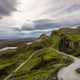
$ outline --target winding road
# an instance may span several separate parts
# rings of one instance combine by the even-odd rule
[[[61,80],[80,80],[80,73],[79,75],[76,71],[76,69],[80,68],[80,59],[78,58],[76,58],[72,56],[72,57],[74,60],[74,62],[70,65],[61,69],[58,73],[58,79]]]
[[[67,54],[65,54],[55,49],[51,48],[53,50],[55,50],[59,53],[65,55],[63,56],[67,56],[70,57],[74,59],[74,62],[68,66],[66,67],[62,67],[64,68],[60,69],[57,75],[58,76],[58,80],[80,80],[80,73],[79,75],[76,71],[76,69],[80,68],[80,59]],[[15,69],[17,70],[12,71],[12,73],[7,76],[4,80],[7,80],[15,73],[27,63],[33,56],[34,55],[39,52],[44,50],[45,49],[41,49],[37,51],[32,54],[27,60],[22,63],[20,63],[22,64]]]
[[[68,66],[67,67],[63,67],[63,68],[59,70],[58,75],[57,73],[58,80],[80,80],[80,73],[79,75],[76,71],[76,69],[80,68],[80,58],[75,57],[67,54],[65,54],[55,49],[52,50],[55,50],[59,53],[74,59],[74,62]]]

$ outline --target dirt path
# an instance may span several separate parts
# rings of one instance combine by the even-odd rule
[[[11,72],[5,79],[2,80],[7,80],[15,73],[27,63],[33,56],[34,55],[41,51],[45,50],[43,49],[41,49],[37,51],[32,54],[27,60],[22,63],[13,71],[12,70],[12,74]]]
[[[76,69],[80,68],[80,59],[72,56],[69,57],[72,57],[74,60],[74,62],[70,65],[61,69],[58,73],[58,80],[80,80],[80,73],[79,75],[76,71]]]

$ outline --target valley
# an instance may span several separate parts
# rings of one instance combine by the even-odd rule
[[[80,29],[63,28],[58,30],[53,31],[51,35],[49,36],[45,35],[47,34],[42,34],[38,39],[27,41],[27,40],[3,41],[1,39],[0,44],[1,49],[0,54],[0,80],[79,80],[80,76],[76,71],[77,68],[80,68],[80,35]],[[70,70],[71,70],[71,75],[68,75]],[[67,76],[72,76],[73,74],[73,77],[69,77]]]

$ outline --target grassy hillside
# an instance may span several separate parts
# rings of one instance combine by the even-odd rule
[[[27,60],[29,56],[33,54],[35,52],[41,49],[43,49],[43,51],[40,51],[31,58],[21,69],[11,76],[9,80],[45,80],[50,77],[53,72],[53,76],[55,76],[57,70],[63,66],[65,66],[71,63],[72,63],[73,60],[69,57],[65,56],[62,54],[61,54],[54,49],[56,49],[62,52],[66,52],[63,54],[67,54],[65,53],[72,55],[79,57],[80,57],[80,31],[79,27],[78,29],[72,29],[66,28],[64,29],[65,28],[53,31],[51,35],[49,36],[44,35],[46,34],[41,35],[39,38],[32,42],[32,44],[27,45],[27,41],[25,40],[23,41],[11,42],[11,44],[5,42],[5,45],[4,45],[0,43],[1,45],[1,47],[6,45],[13,46],[13,45],[18,46],[18,49],[14,50],[9,50],[0,52],[0,80],[2,80],[14,70],[22,63],[26,60]]]
[[[59,46],[60,51],[63,51],[69,54],[79,57],[80,55],[80,29],[75,29],[71,30],[69,31],[71,32],[67,31],[69,33],[63,36],[62,37],[60,41]],[[66,32],[66,31],[65,30],[65,32]]]
[[[54,50],[53,50],[49,48],[46,48],[48,49],[43,49],[45,50],[41,51],[33,56],[28,62],[29,63],[24,64],[26,65],[20,69],[17,73],[12,76],[9,80],[45,80],[52,74],[50,73],[54,73],[55,76],[55,71],[61,67],[66,65],[67,64],[71,63],[72,61],[72,59],[68,57],[66,57],[64,55],[60,54]],[[65,58],[65,59],[64,61],[64,56]]]

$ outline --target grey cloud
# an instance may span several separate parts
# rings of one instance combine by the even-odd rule
[[[28,20],[25,24],[24,23],[21,27],[17,28],[10,29],[0,30],[0,33],[6,33],[4,35],[5,38],[7,34],[9,38],[10,37],[37,37],[43,33],[49,34],[50,32],[51,31],[47,29],[49,29],[60,28],[69,26],[67,27],[70,27],[80,25],[80,0],[51,0],[45,0],[46,3],[48,1],[48,2],[46,5],[42,5],[42,2],[38,8],[38,6],[37,4],[35,8],[35,6],[32,8],[34,8],[33,10],[29,9],[32,11],[38,13],[36,14],[32,14],[34,13],[29,12],[30,15],[29,16],[32,17],[33,17],[32,15],[37,15],[37,17],[42,17],[37,19],[41,19],[42,20],[38,20],[32,21],[32,24],[28,23],[27,24]],[[17,10],[15,9],[16,1],[17,0],[0,0],[0,18],[2,18],[2,16],[6,15],[10,15],[11,12]],[[39,12],[36,11],[39,10],[41,11],[41,13]],[[17,16],[16,14],[16,18],[20,17],[21,15],[17,17]],[[27,13],[28,11],[27,12],[23,15],[27,15]],[[39,13],[42,14],[38,16]],[[42,19],[44,18],[49,18],[47,19]],[[49,4],[49,2],[50,1],[53,1],[51,2]],[[49,31],[45,31],[46,29]],[[35,2],[38,3],[40,2]],[[27,18],[28,16],[25,17]],[[22,16],[21,19],[22,21]],[[2,34],[0,35],[3,36]],[[28,19],[30,19],[29,17]],[[13,21],[12,22],[13,24]]]
[[[9,14],[17,9],[15,7],[17,2],[15,1],[17,0],[0,0],[0,18],[1,18],[6,15],[11,15]]]
[[[80,10],[80,4],[78,4],[74,3],[74,4],[68,6],[65,8],[64,6],[64,10],[63,8],[60,12],[59,11],[57,15],[60,15],[58,14],[63,15],[64,14],[65,16],[68,12],[68,15],[70,13],[71,14],[72,13]],[[55,15],[56,15],[56,14],[55,13]]]
[[[80,24],[79,21],[72,22],[65,20],[63,22],[63,20],[59,22],[54,22],[54,20],[49,20],[43,19],[41,20],[33,21],[34,23],[33,28],[29,28],[29,25],[26,26],[26,23],[24,28],[24,26],[22,26],[22,29],[16,28],[4,28],[0,29],[0,39],[7,38],[12,39],[16,39],[14,38],[18,39],[21,38],[25,38],[38,37],[43,33],[50,35],[48,34],[52,33],[50,32],[56,28],[58,28],[62,27],[60,28],[68,26],[70,27],[71,26],[77,26],[75,25]]]
[[[40,30],[42,31],[38,30],[39,31],[35,30],[29,32],[31,33],[27,33],[27,29],[25,32],[18,30],[20,29],[14,28],[7,28],[9,29],[5,28],[7,29],[2,28],[1,30],[0,28],[0,39],[15,39],[26,38],[30,38],[34,37],[32,38],[38,37],[43,33],[48,34],[49,35],[51,31],[49,30],[45,31],[47,30]]]
[[[53,2],[50,4],[46,6],[50,6],[51,7],[42,14],[43,15],[50,16],[52,19],[52,15],[54,17],[58,16],[65,15],[68,13],[69,14],[70,12],[70,14],[79,10],[80,10],[80,2],[79,4],[80,0],[64,0],[66,1],[62,0],[50,0]],[[53,4],[54,4],[54,5],[53,6]]]
[[[35,24],[31,25],[33,26],[27,25],[27,23],[21,27],[21,29],[22,31],[27,30],[31,31],[34,30],[40,30],[51,29],[63,27],[70,26],[68,27],[73,26],[80,25],[80,22],[78,20],[74,21],[76,20],[71,21],[66,19],[64,19],[61,21],[59,21],[55,22],[54,20],[42,19],[43,20],[39,20],[32,22]],[[17,30],[18,30],[18,29],[17,28]],[[20,29],[19,28],[19,30],[20,30]]]
[[[80,10],[80,4],[76,4],[76,3],[72,5],[71,5],[66,9],[63,11],[66,12],[64,11],[71,12],[75,11]]]
[[[22,30],[43,30],[51,28],[55,28],[55,26],[59,25],[55,23],[50,20],[46,19],[42,19],[42,20],[33,21],[33,25],[32,26],[28,25],[26,24],[28,23],[24,24],[23,24],[22,28],[21,26]]]

